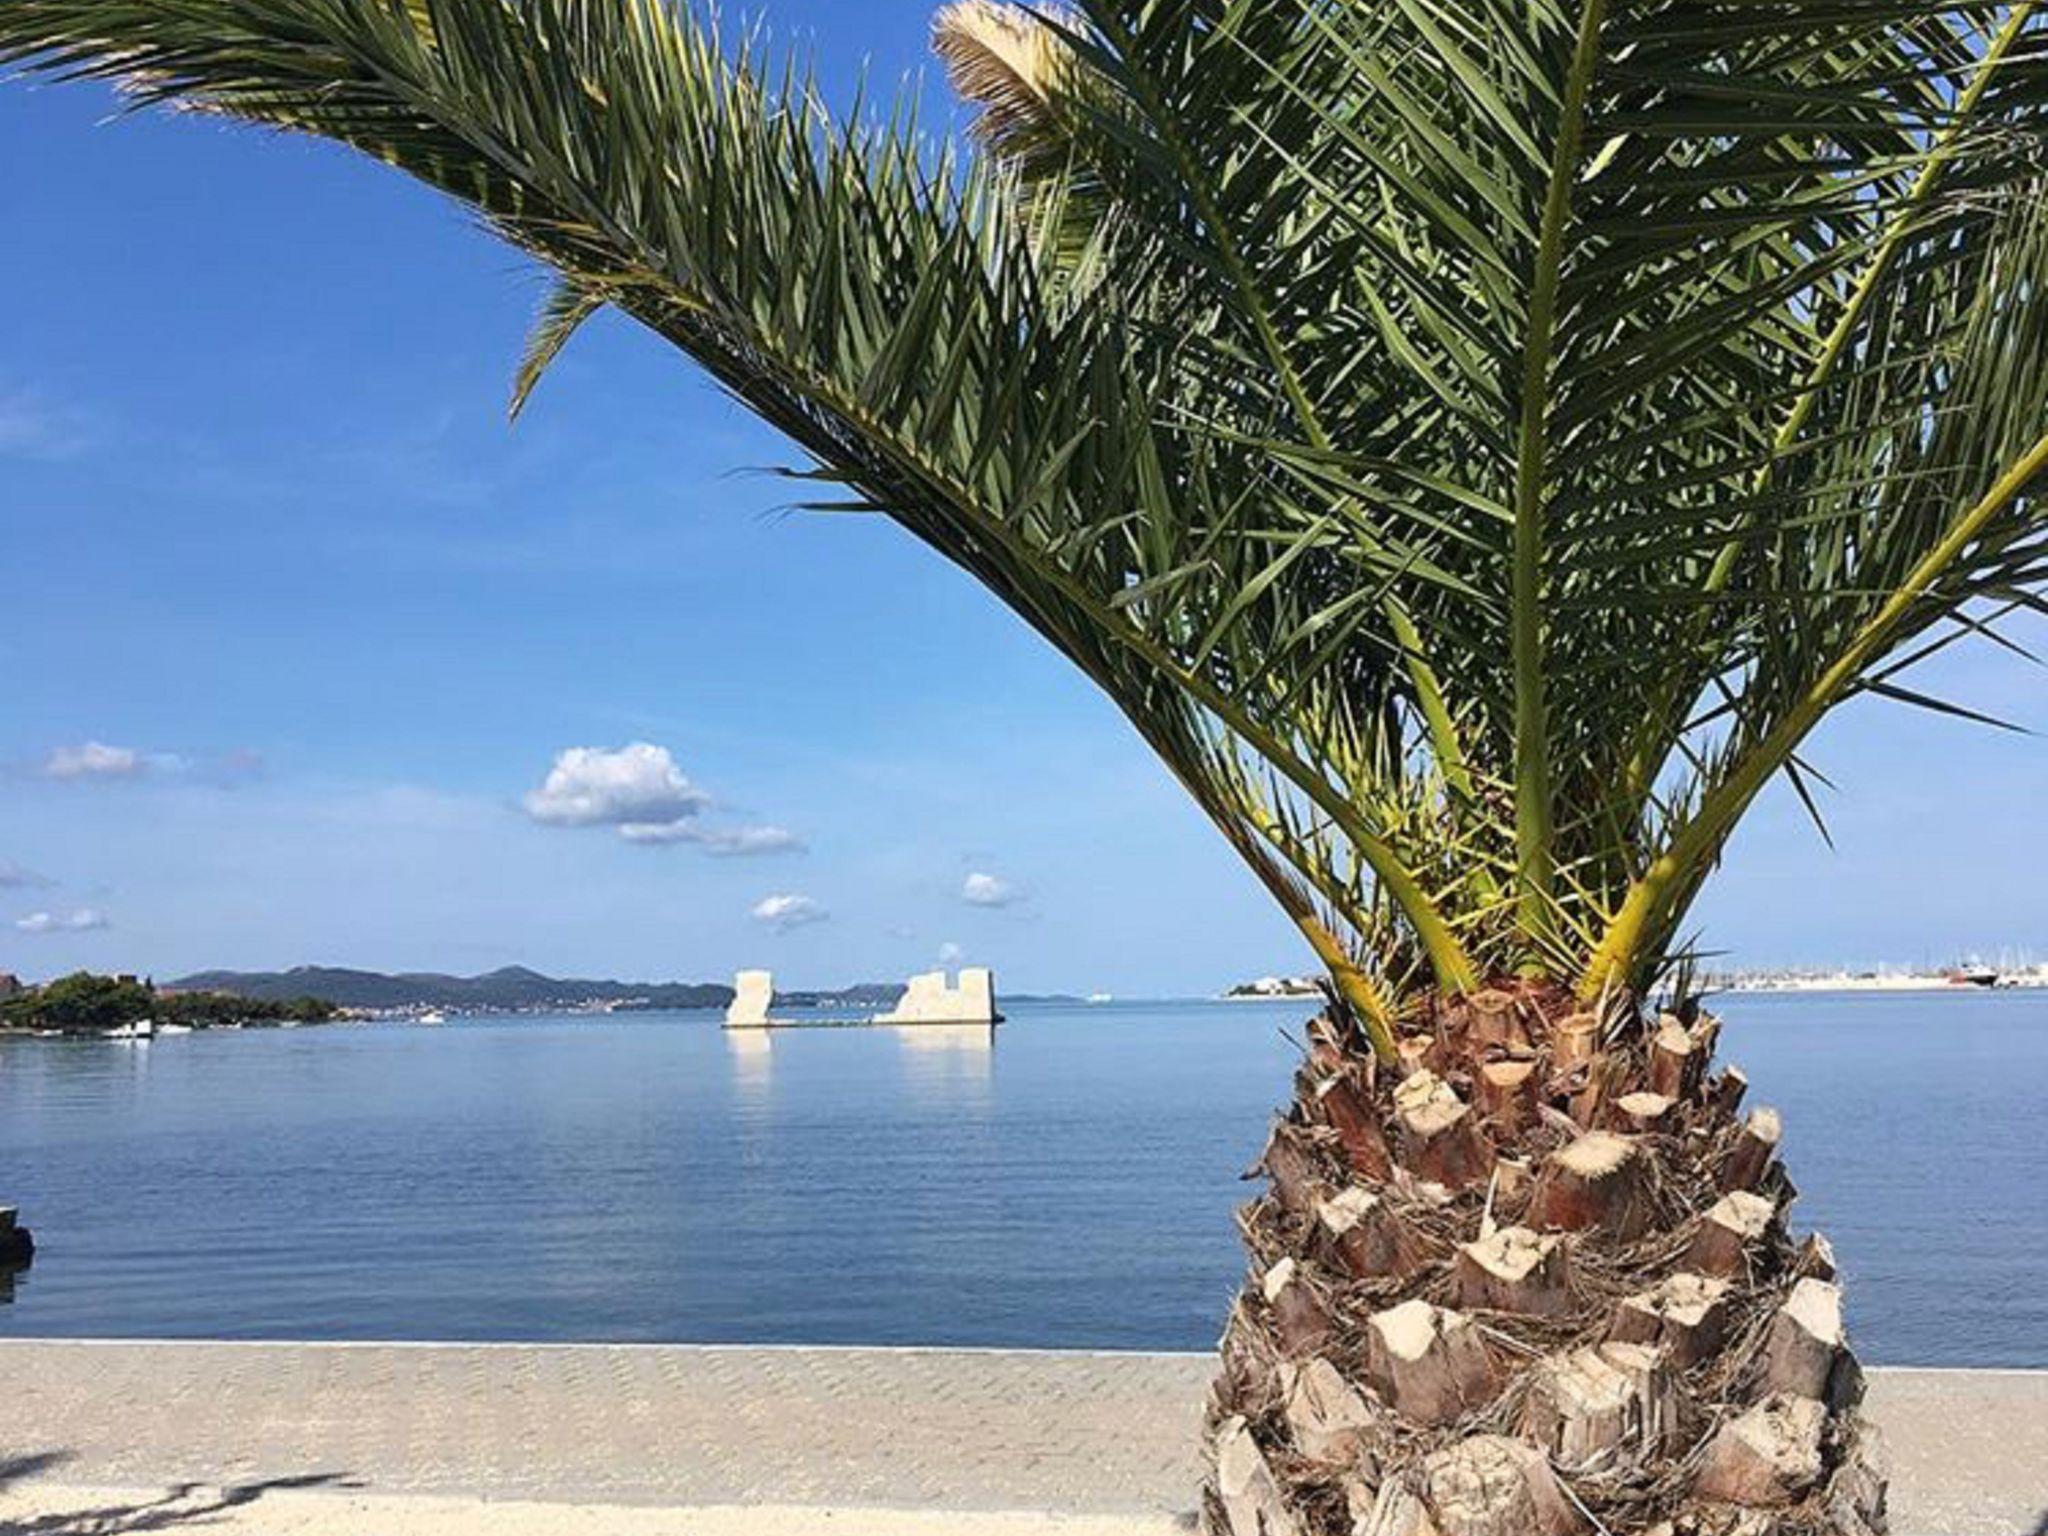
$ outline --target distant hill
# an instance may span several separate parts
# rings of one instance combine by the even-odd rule
[[[346,968],[303,966],[280,972],[203,971],[169,983],[178,990],[216,990],[265,1001],[314,996],[344,1007],[377,1010],[429,1008],[475,1011],[527,1011],[598,1004],[649,1009],[724,1008],[734,996],[730,986],[722,983],[640,982],[555,978],[515,965],[470,978],[434,973],[387,974]]]
[[[396,975],[324,965],[298,965],[289,971],[200,971],[163,984],[175,991],[224,991],[260,1001],[290,1001],[299,997],[321,997],[335,1006],[387,1012],[423,1007],[472,1014],[535,1014],[556,1008],[613,1008],[617,1010],[665,1010],[669,1008],[726,1008],[734,991],[722,981],[586,981],[545,975],[516,964],[475,977],[450,977],[434,971],[405,971]],[[776,992],[776,1007],[874,1012],[891,1007],[903,993],[902,981],[861,981],[851,987]],[[1018,994],[1011,1001],[1080,1001],[1063,993]]]
[[[836,990],[778,990],[775,996],[775,1006],[787,1008],[886,1008],[894,1005],[903,994],[903,983],[863,983]]]
[[[469,978],[437,973],[388,974],[348,968],[305,966],[274,972],[202,971],[166,984],[178,991],[211,990],[263,1001],[285,1001],[312,996],[346,1008],[383,1011],[427,1008],[473,1012],[527,1012],[602,1005],[624,1010],[723,1009],[733,1000],[733,989],[725,983],[644,982],[556,978],[516,965]],[[777,1007],[875,1011],[893,1005],[902,994],[902,983],[868,983],[832,990],[779,991]]]

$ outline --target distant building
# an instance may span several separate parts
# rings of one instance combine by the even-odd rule
[[[27,990],[15,974],[6,972],[0,972],[0,1001],[20,995]]]
[[[1224,996],[1231,999],[1253,999],[1313,997],[1319,995],[1320,987],[1313,978],[1264,976],[1252,981],[1238,984],[1228,989]]]

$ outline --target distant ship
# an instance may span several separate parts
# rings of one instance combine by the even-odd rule
[[[1090,1004],[1106,1004],[1114,1001],[1113,995],[1108,992],[1099,991],[1087,994],[1086,1001]]]
[[[429,1010],[418,1015],[416,1022],[422,1025],[444,1025],[447,1021],[447,1016],[439,1010]]]

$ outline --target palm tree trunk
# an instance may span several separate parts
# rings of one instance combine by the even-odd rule
[[[1213,1468],[1203,1497],[1206,1526],[1218,1536],[1631,1536],[1871,1536],[1884,1531],[1884,1482],[1876,1433],[1858,1417],[1862,1374],[1843,1340],[1832,1256],[1820,1237],[1795,1246],[1784,1224],[1794,1191],[1776,1156],[1781,1127],[1773,1110],[1742,1112],[1743,1074],[1711,1069],[1718,1024],[1705,1015],[1581,1014],[1563,991],[1523,985],[1426,1002],[1393,1070],[1377,1065],[1360,1030],[1330,1013],[1315,1021],[1292,1107],[1275,1127],[1260,1164],[1268,1188],[1239,1214],[1252,1271],[1229,1319],[1207,1421]]]

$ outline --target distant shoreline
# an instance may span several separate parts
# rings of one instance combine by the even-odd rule
[[[1739,973],[1729,976],[1699,978],[1700,991],[1717,996],[1736,994],[1952,993],[1963,994],[2048,988],[2048,968],[2034,967],[2005,973],[1986,967],[1937,972]],[[1241,984],[1217,996],[1216,1001],[1239,1003],[1294,1002],[1313,1001],[1322,997],[1318,989],[1303,989],[1293,980]]]
[[[1833,976],[1810,978],[1744,978],[1708,985],[1714,995],[1744,994],[1941,993],[1968,995],[2017,990],[2037,990],[2048,986],[2048,976],[2034,972],[1999,977],[1991,982],[1960,980],[1938,975],[1871,976]]]

